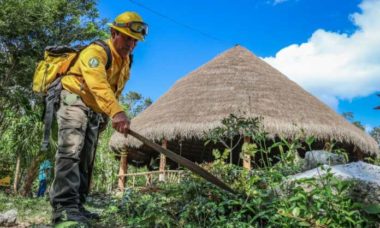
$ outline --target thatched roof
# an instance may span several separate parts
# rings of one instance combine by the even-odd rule
[[[264,129],[272,135],[281,135],[289,138],[304,128],[306,135],[312,135],[322,140],[335,140],[355,145],[364,152],[374,154],[379,153],[377,144],[373,138],[347,121],[345,119],[277,70],[257,57],[248,50],[240,46],[235,46],[216,57],[209,62],[177,81],[173,87],[153,104],[132,120],[130,128],[155,141],[165,138],[169,140],[181,138],[202,138],[204,132],[219,125],[221,120],[232,113],[255,117],[261,115],[264,119]],[[110,145],[115,151],[127,147],[136,147],[140,145],[129,136],[127,140],[120,134],[116,133],[111,138]]]

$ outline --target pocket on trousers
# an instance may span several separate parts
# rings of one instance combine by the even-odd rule
[[[63,156],[65,157],[79,160],[80,158],[80,152],[82,149],[84,141],[84,137],[82,133],[79,129],[68,128],[64,128],[59,130],[58,148],[59,156]]]
[[[58,126],[59,126],[58,141],[58,152],[62,155],[68,156],[75,159],[79,159],[79,153],[83,146],[86,129],[87,123],[87,117],[85,113],[81,108],[74,106],[61,106],[57,114]]]

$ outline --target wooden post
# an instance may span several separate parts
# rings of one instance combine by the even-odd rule
[[[148,185],[147,183],[148,186],[152,186],[153,181],[153,177],[152,174],[150,174],[146,177],[148,178],[147,181]]]
[[[15,193],[18,193],[18,187],[19,183],[18,183],[20,175],[21,158],[21,154],[19,154],[17,155],[16,164],[16,168],[15,172],[14,177],[13,189]]]
[[[127,154],[122,154],[120,160],[119,174],[118,183],[118,187],[119,191],[124,192],[126,181],[126,177],[121,175],[125,175],[127,172],[128,165],[127,162]]]
[[[160,162],[159,171],[164,173],[160,173],[159,176],[159,181],[165,181],[165,175],[164,171],[165,173],[166,160],[166,156],[165,156],[162,154],[160,154]],[[162,143],[162,147],[166,149],[167,149],[167,140],[165,139],[163,139]]]
[[[248,155],[244,154],[243,159],[243,167],[249,170],[251,170],[251,157]],[[246,136],[244,138],[244,143],[250,143],[250,138]]]
[[[149,181],[149,177],[150,179],[149,174],[147,174],[146,176],[145,174],[145,179],[146,181],[145,186],[150,186]]]
[[[182,172],[179,172],[178,174],[178,178],[177,183],[179,184],[181,182],[182,176]]]

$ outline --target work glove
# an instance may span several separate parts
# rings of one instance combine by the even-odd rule
[[[130,121],[125,113],[126,112],[118,112],[120,113],[116,113],[112,118],[112,127],[117,131],[125,135],[127,134],[130,126]]]

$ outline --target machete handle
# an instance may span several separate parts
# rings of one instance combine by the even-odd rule
[[[142,136],[136,132],[130,129],[129,129],[128,133],[124,135],[126,138],[127,134],[128,134],[134,137],[152,149],[162,154],[163,154],[172,160],[187,168],[198,175],[217,186],[231,193],[236,194],[236,192],[223,182],[213,175],[201,167],[197,165],[191,161],[169,150],[164,148],[153,142]]]

